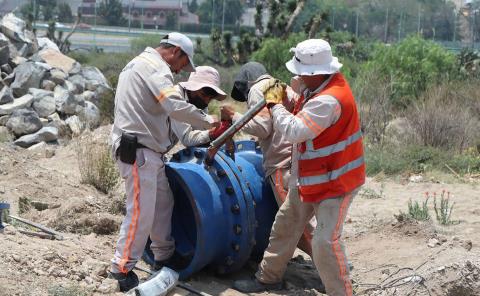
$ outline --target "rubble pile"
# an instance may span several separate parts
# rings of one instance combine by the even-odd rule
[[[63,137],[79,135],[85,128],[97,128],[100,124],[100,112],[97,106],[104,96],[111,92],[112,88],[102,73],[95,67],[83,66],[73,59],[61,53],[55,43],[44,37],[38,39],[31,31],[27,30],[25,22],[10,13],[3,17],[0,22],[0,141],[13,141],[16,145],[26,148],[38,143],[55,141]]]

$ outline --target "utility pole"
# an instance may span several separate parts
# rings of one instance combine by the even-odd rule
[[[455,44],[456,40],[456,36],[457,22],[457,16],[455,8],[453,10],[453,21],[454,25],[453,30],[453,41]]]
[[[97,1],[95,0],[94,5],[94,29],[93,38],[95,40],[93,40],[95,52],[96,50],[96,38],[97,22]]]
[[[128,13],[128,30],[130,33],[131,25],[131,0],[129,0]]]
[[[388,39],[388,26],[389,12],[389,8],[387,7],[386,15],[385,28],[384,38],[384,42],[387,43]]]
[[[141,12],[142,16],[141,17],[141,29],[143,32],[144,26],[144,8],[142,4]]]
[[[332,20],[332,29],[335,30],[335,18],[336,6],[333,7]]]
[[[355,35],[357,39],[359,36],[359,12],[357,9],[356,14],[356,24]]]
[[[418,14],[417,29],[417,34],[420,35],[421,18],[421,6],[419,3],[418,10]]]
[[[35,28],[36,18],[36,0],[33,0],[33,22],[32,27]]]
[[[401,39],[401,35],[402,25],[403,12],[401,12],[400,15],[399,23],[398,36],[398,41],[402,40]]]
[[[225,14],[225,0],[223,0],[222,15],[222,26],[221,31],[223,35],[224,30],[224,26]]]
[[[215,0],[212,0],[212,12],[211,27],[211,31],[213,31],[214,26],[214,22],[215,6]]]

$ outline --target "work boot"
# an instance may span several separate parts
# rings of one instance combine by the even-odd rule
[[[240,280],[234,281],[232,288],[243,293],[259,293],[267,291],[277,290],[281,290],[283,285],[282,286],[282,282],[270,284],[263,283],[259,281],[259,280],[255,278],[256,279],[246,280]]]
[[[113,273],[111,272],[109,277],[110,277],[118,281],[121,293],[122,292],[126,292],[139,285],[139,281],[137,276],[132,270],[127,273]]]

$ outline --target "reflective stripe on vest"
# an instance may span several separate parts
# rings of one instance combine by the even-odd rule
[[[347,146],[353,143],[362,138],[362,133],[360,129],[359,131],[350,136],[345,140],[339,142],[335,144],[318,149],[314,149],[312,140],[306,141],[306,151],[300,154],[300,160],[306,160],[318,158],[328,156],[334,153],[345,150]]]
[[[363,156],[356,159],[337,169],[321,175],[302,177],[299,178],[299,186],[306,186],[325,183],[334,180],[348,172],[361,166],[364,162],[364,158]]]

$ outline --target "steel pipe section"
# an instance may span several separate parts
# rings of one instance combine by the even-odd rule
[[[259,260],[267,246],[271,227],[278,208],[269,184],[265,181],[262,166],[262,154],[253,141],[241,141],[236,143],[235,159],[231,159],[221,149],[216,155],[212,166],[206,167],[203,162],[206,156],[206,148],[187,148],[174,154],[166,166],[166,172],[175,200],[172,218],[172,235],[175,239],[176,253],[182,257],[183,265],[179,271],[181,280],[208,266],[223,275],[240,269],[250,258]],[[143,258],[149,264],[153,264],[153,255],[147,243]]]

